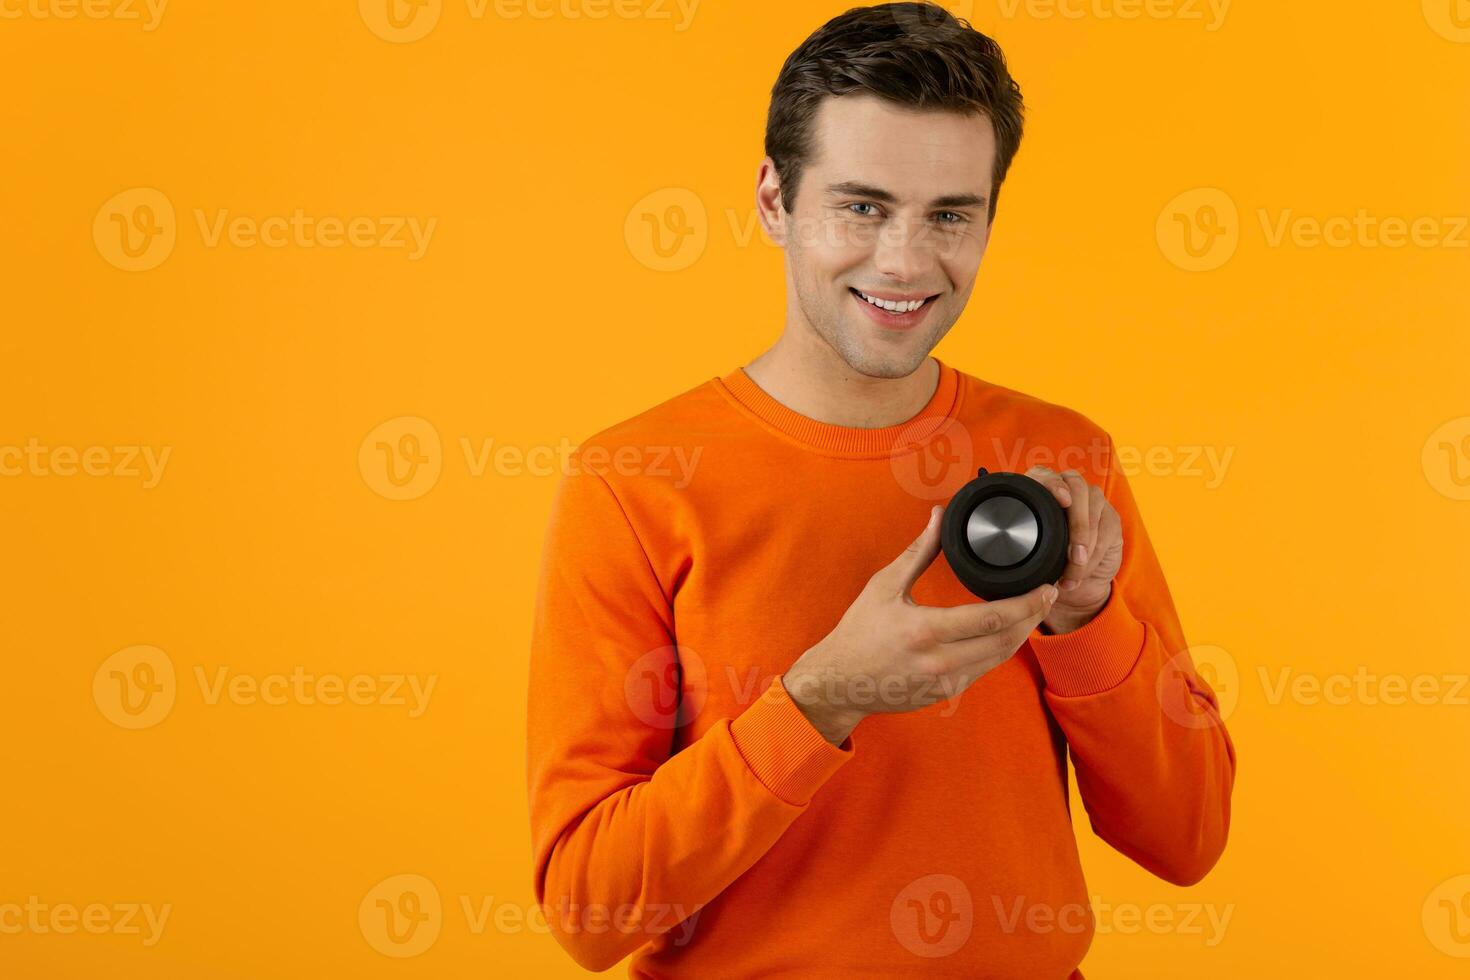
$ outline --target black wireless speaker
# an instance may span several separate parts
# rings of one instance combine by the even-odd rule
[[[991,473],[981,467],[976,478],[961,487],[946,507],[941,524],[941,546],[953,571],[961,583],[979,598],[994,600],[1022,594],[1042,584],[1057,582],[1067,562],[1069,536],[1065,511],[1050,490],[1028,476],[1009,472]]]

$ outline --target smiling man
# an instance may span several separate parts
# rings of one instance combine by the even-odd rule
[[[1074,978],[1095,929],[1069,813],[1069,752],[1093,832],[1146,869],[1181,886],[1204,877],[1225,847],[1235,758],[1212,692],[1193,667],[1171,596],[1108,433],[1081,414],[960,371],[930,354],[968,304],[1022,129],[1022,99],[996,43],[933,5],[892,4],[851,10],[824,25],[789,56],[774,85],[756,191],[763,226],[785,253],[787,316],[780,338],[760,356],[588,439],[558,487],[546,540],[533,629],[528,716],[528,769],[536,895],[557,938],[582,966],[603,971],[630,954],[633,977],[901,976]],[[1013,598],[978,603],[939,556],[938,506],[981,467],[1004,470],[1000,452],[1085,461],[1079,470],[1028,469],[1066,509],[1073,548],[1059,580]],[[647,459],[656,451],[700,459],[690,479],[605,461]]]

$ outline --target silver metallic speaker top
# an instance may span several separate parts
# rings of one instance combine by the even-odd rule
[[[976,557],[988,564],[1001,567],[1013,565],[1023,561],[1035,548],[1038,536],[1038,525],[1036,517],[1027,505],[1019,499],[1011,496],[995,496],[981,502],[972,512],[967,521],[966,532],[968,542]]]

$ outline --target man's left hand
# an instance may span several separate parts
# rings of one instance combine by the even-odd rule
[[[1121,565],[1123,546],[1121,520],[1116,510],[1106,499],[1100,486],[1087,483],[1075,468],[1057,473],[1046,467],[1034,466],[1024,474],[1050,489],[1068,516],[1069,546],[1068,560],[1058,584],[1060,592],[1050,612],[1041,625],[1043,631],[1055,634],[1070,632],[1089,623],[1105,605],[1111,593],[1113,579]]]

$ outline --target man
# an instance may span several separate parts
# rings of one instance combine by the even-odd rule
[[[1201,879],[1226,843],[1235,756],[1210,690],[1193,669],[1171,597],[1108,435],[1081,414],[967,375],[929,355],[967,304],[1022,125],[1021,96],[995,43],[934,6],[892,4],[851,10],[820,28],[787,59],[774,88],[756,196],[764,228],[786,253],[788,312],[783,334],[763,355],[589,439],[557,489],[539,586],[530,675],[528,760],[536,893],[556,937],[583,967],[603,971],[633,952],[633,977],[901,976],[1074,978],[1094,931],[1069,813],[1067,750],[1095,833],[1150,871],[1178,885]],[[938,506],[981,467],[1006,471],[1010,451],[1059,462],[1027,470],[1066,508],[1073,547],[1061,579],[1014,598],[979,603],[938,557]]]

